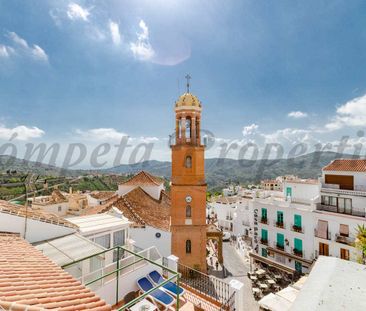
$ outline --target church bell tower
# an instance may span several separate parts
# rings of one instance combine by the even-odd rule
[[[172,243],[172,253],[178,257],[180,263],[202,271],[206,272],[207,268],[206,263],[206,237],[207,233],[206,218],[206,187],[204,168],[204,147],[201,143],[200,128],[202,107],[200,102],[197,97],[190,93],[189,86],[189,75],[187,75],[187,92],[180,96],[175,105],[175,142],[171,145],[172,151],[172,174],[171,197],[171,221]]]

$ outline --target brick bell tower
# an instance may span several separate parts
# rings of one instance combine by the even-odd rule
[[[201,143],[200,128],[202,107],[200,102],[197,97],[190,93],[189,88],[189,75],[187,75],[187,92],[180,96],[175,105],[176,124],[175,135],[175,142],[171,145],[172,151],[172,174],[171,197],[171,221],[172,243],[172,253],[179,257],[180,263],[202,271],[206,272],[207,268],[206,261],[206,242],[207,238],[206,213],[206,187],[204,168],[204,147]]]

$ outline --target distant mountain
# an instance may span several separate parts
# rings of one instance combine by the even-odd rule
[[[32,173],[45,176],[77,176],[81,174],[82,170],[66,170],[59,167],[41,163],[39,162],[29,161],[6,155],[0,155],[0,172],[5,172],[9,170],[12,171],[16,171],[19,173]]]
[[[355,156],[347,154],[340,154],[333,152],[314,152],[294,158],[274,160],[255,160],[257,161],[214,158],[205,160],[206,178],[210,190],[220,189],[229,183],[236,183],[245,184],[258,183],[263,179],[270,179],[278,176],[291,174],[296,175],[302,178],[316,178],[321,175],[321,169],[333,160],[337,158],[351,158]],[[15,170],[22,172],[30,172],[42,175],[63,176],[77,176],[95,172],[102,173],[130,174],[145,170],[155,175],[163,176],[169,179],[171,175],[171,163],[166,161],[159,161],[153,160],[129,165],[125,164],[102,170],[67,170],[57,167],[36,162],[27,161],[7,156],[0,156],[0,171]]]
[[[314,152],[294,158],[274,160],[255,160],[257,161],[214,158],[205,160],[206,179],[210,189],[219,189],[230,183],[239,183],[243,184],[258,183],[263,179],[269,179],[284,175],[296,175],[302,178],[316,178],[321,175],[321,169],[333,160],[337,158],[352,158],[355,156],[348,154],[340,154],[333,152]],[[143,170],[149,171],[153,174],[170,178],[171,174],[171,162],[162,162],[153,160],[131,165],[121,165],[105,170],[106,172],[121,173],[134,173]]]

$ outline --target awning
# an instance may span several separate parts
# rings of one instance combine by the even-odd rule
[[[277,253],[282,255],[300,262],[306,267],[310,267],[313,262],[313,260],[306,259],[299,256],[297,256],[282,250],[276,248],[268,247],[267,250],[271,252]]]
[[[284,298],[279,296],[272,293],[270,293],[264,297],[258,302],[261,308],[265,310],[278,311],[286,311],[290,309],[292,304],[291,302]]]
[[[252,252],[249,253],[249,254],[253,259],[261,262],[268,265],[278,269],[285,272],[289,274],[293,274],[297,271],[296,270],[292,268],[287,266],[268,258],[266,258]]]

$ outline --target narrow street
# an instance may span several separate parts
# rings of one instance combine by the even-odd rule
[[[240,258],[235,249],[228,241],[223,244],[223,252],[225,273],[226,277],[225,279],[228,283],[232,279],[236,279],[242,282],[244,285],[245,300],[247,303],[247,309],[246,310],[250,311],[254,311],[259,310],[259,306],[253,296],[251,286],[251,282],[247,276],[247,272],[249,271],[249,264],[244,263],[244,261]]]

